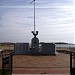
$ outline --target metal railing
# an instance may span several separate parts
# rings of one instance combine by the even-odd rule
[[[12,58],[13,54],[12,53],[8,53],[10,54],[2,55],[2,75],[12,75]]]

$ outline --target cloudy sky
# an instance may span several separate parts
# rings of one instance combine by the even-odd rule
[[[39,31],[39,35],[37,36],[41,42],[63,42],[74,43],[74,0],[36,0],[36,30]],[[33,0],[0,0],[0,42],[30,42],[32,37],[33,37],[32,33],[30,32],[33,31],[34,20],[33,17],[33,3],[31,4],[29,3]]]

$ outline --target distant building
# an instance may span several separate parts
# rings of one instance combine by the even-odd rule
[[[14,43],[6,42],[2,42],[4,43],[0,43],[0,49],[3,50],[14,50]]]
[[[68,50],[75,51],[75,44],[62,43],[55,43],[56,49],[57,50]]]

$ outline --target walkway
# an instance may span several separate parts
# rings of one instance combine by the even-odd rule
[[[13,68],[13,74],[68,74],[70,72],[69,69],[70,68]]]

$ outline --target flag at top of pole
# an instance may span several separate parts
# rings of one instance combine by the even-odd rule
[[[36,0],[33,0],[30,4],[34,2]]]
[[[35,32],[35,0],[34,0],[30,3],[31,5],[34,1],[34,34]]]

